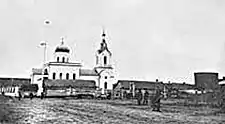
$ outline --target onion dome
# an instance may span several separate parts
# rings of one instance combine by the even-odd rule
[[[55,52],[64,52],[69,53],[70,51],[69,47],[68,47],[65,45],[64,44],[63,37],[60,45],[56,47]]]

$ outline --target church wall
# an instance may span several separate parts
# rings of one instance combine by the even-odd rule
[[[68,53],[62,52],[57,52],[54,56],[54,61],[57,62],[63,62],[63,56],[65,58],[64,62],[69,62],[70,55]],[[59,61],[56,59],[59,58]]]
[[[105,90],[112,90],[113,88],[113,84],[115,83],[114,80],[115,82],[114,78],[111,78],[112,75],[113,77],[113,72],[112,74],[111,70],[103,70],[105,71],[101,72],[100,77],[100,88],[102,88],[102,90],[103,94]],[[107,85],[107,87],[104,86]],[[108,89],[105,89],[106,88]]]
[[[53,73],[56,73],[56,77],[54,78],[59,79],[60,79],[60,73],[62,73],[62,79],[66,79],[66,74],[69,73],[69,79],[73,79],[73,74],[76,74],[75,78],[76,77],[77,80],[79,77],[79,73],[80,67],[72,66],[50,66],[49,69],[49,79],[53,79]]]

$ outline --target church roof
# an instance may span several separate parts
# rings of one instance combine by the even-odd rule
[[[80,76],[98,76],[98,74],[95,70],[91,69],[81,69],[80,72]]]
[[[102,42],[101,45],[100,49],[98,50],[98,54],[100,54],[106,50],[110,55],[111,57],[112,54],[109,50],[106,43],[104,42]],[[103,38],[103,40],[104,40],[104,39]]]
[[[107,46],[106,40],[105,39],[106,35],[103,29],[102,39],[102,43],[99,45],[101,45],[99,51],[98,49],[98,54],[102,54],[101,53],[106,50],[110,55],[111,57],[112,54],[109,50]]]
[[[54,62],[50,62],[46,65],[49,66],[49,65],[60,66],[80,66],[81,68],[82,64],[80,63],[76,63],[68,62],[64,63]]]
[[[96,82],[93,80],[51,80],[49,79],[45,81],[45,86],[48,88],[46,89],[51,89],[66,88],[70,88],[68,87],[77,88],[92,88],[90,89],[94,88],[92,89],[96,88]]]

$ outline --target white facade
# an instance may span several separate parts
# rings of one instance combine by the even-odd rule
[[[64,63],[51,63],[51,62],[47,65],[46,69],[48,70],[48,79],[53,79],[51,80],[59,79],[64,80],[64,79],[68,80],[72,80],[79,79],[80,76],[79,73],[81,66],[81,65],[70,64]]]
[[[69,62],[70,57],[69,53],[61,52],[56,52],[54,56],[54,58],[55,62],[59,62],[64,63],[65,62]]]

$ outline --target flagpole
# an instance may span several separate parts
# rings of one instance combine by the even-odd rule
[[[45,66],[47,59],[47,41],[44,41],[44,45],[43,43],[44,47],[44,53],[43,66]],[[48,25],[46,26],[50,25],[50,21],[49,20],[45,20],[44,25]],[[43,32],[44,34],[44,31]],[[44,38],[44,35],[43,36]]]
[[[45,42],[44,49],[44,60],[43,64],[45,65],[46,64],[47,56],[47,44]]]
[[[45,41],[41,41],[40,45],[38,46],[41,47],[44,49],[43,52],[43,68],[45,66],[47,58],[47,42]]]

